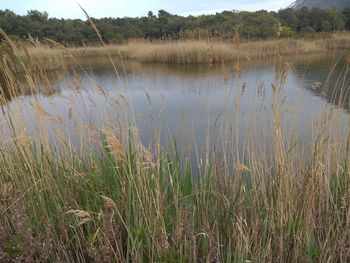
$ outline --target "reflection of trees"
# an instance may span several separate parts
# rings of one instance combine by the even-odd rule
[[[14,62],[14,53],[11,47],[5,43],[0,43],[0,103],[4,103],[3,102],[10,99],[15,94],[17,87],[18,82],[17,82],[15,66],[13,60]]]
[[[179,74],[187,76],[191,76],[201,74],[213,73],[213,69],[219,71],[220,69],[220,65],[211,66],[208,64],[182,64],[160,63],[144,63],[137,61],[130,60],[123,62],[118,57],[114,57],[113,61],[119,73],[144,74],[152,74],[156,71],[160,73],[169,74]],[[79,60],[79,66],[74,62],[70,63],[70,67],[72,67],[76,70],[83,68],[89,73],[101,73],[109,71],[114,70],[113,65],[108,57],[93,57],[91,58],[85,57],[80,59]]]
[[[7,85],[6,76],[3,70],[1,65],[0,72],[0,104],[4,103],[2,102],[8,100],[11,98],[11,94],[10,93]]]
[[[322,54],[312,54],[294,57],[295,56],[275,57],[251,60],[241,59],[226,64],[226,68],[230,76],[234,78],[240,78],[243,72],[248,72],[257,68],[266,67],[270,68],[274,66],[276,72],[284,68],[283,65],[289,65],[288,68],[295,71],[295,76],[299,78],[303,86],[318,96],[322,96],[330,103],[339,104],[341,97],[344,96],[344,89],[349,90],[345,83],[341,83],[337,81],[340,75],[344,76],[341,72],[344,61],[345,54],[334,52],[326,55]],[[123,76],[125,73],[135,75],[144,74],[152,76],[156,75],[171,78],[175,81],[179,79],[193,83],[192,87],[192,91],[203,92],[203,84],[200,89],[196,88],[201,81],[208,77],[213,81],[220,81],[223,77],[222,69],[220,65],[199,64],[188,64],[184,65],[178,64],[170,64],[166,63],[162,64],[144,63],[136,61],[128,61],[124,64],[120,63],[115,57],[115,63],[119,72]],[[112,66],[108,58],[85,58],[79,61],[80,65],[88,72],[96,76],[110,76],[114,75]],[[330,75],[332,67],[336,62],[338,65]],[[327,89],[324,89],[325,85],[327,82]],[[343,97],[342,104],[345,106]],[[216,86],[214,90],[220,88]],[[166,89],[172,87],[163,87]]]
[[[64,73],[60,71],[54,71],[50,72],[32,72],[29,77],[22,77],[20,81],[20,94],[18,95],[29,95],[40,94],[46,96],[51,96],[59,92],[58,88],[54,85],[55,80],[59,79],[61,75],[62,76],[63,76],[67,73]]]
[[[38,93],[46,95],[51,95],[57,91],[52,88],[51,79],[50,75],[55,73],[49,73],[45,71],[30,72],[27,70],[22,69],[20,62],[10,45],[6,43],[0,43],[0,104],[3,104],[9,101],[18,96],[25,95],[29,95]]]
[[[315,94],[325,99],[327,102],[348,110],[350,109],[349,104],[350,96],[349,91],[350,93],[350,78],[346,72],[339,70],[327,79],[324,83],[320,82],[316,82],[312,84],[310,90]]]
[[[349,65],[345,55],[341,53],[339,54],[331,54],[328,56],[324,56],[314,57],[308,61],[301,61],[295,64],[297,75],[301,77],[304,84],[304,87],[317,96],[324,98],[327,102],[341,107],[348,110],[350,109],[349,105],[350,95],[350,77],[348,73],[349,69]]]
[[[232,63],[228,63],[225,67],[229,74],[230,78],[239,78],[244,71],[250,71],[259,67],[266,67],[271,68],[274,64],[277,71],[279,63],[294,65],[295,76],[299,78],[300,82],[304,87],[317,96],[323,97],[327,102],[342,106],[347,109],[349,109],[350,94],[349,93],[350,79],[347,75],[347,71],[345,58],[345,54],[339,53],[325,54],[299,56],[297,57],[285,57],[281,59],[274,58],[255,60],[251,61],[247,60],[238,60]],[[18,82],[11,84],[12,89],[2,89],[2,97],[8,100],[19,95],[30,95],[39,93],[45,96],[50,96],[59,92],[60,87],[68,86],[74,82],[74,76],[80,76],[87,81],[91,78],[94,82],[96,77],[104,81],[111,78],[116,77],[112,64],[108,58],[86,58],[79,60],[79,64],[68,62],[64,70],[49,72],[32,72],[29,77],[24,74],[19,74],[14,79]],[[182,81],[190,83],[190,85],[186,85],[186,92],[197,93],[220,90],[221,85],[212,86],[209,90],[207,83],[209,78],[211,83],[220,83],[223,78],[222,66],[218,65],[211,66],[207,64],[192,65],[164,64],[141,63],[137,61],[128,61],[124,64],[119,62],[117,57],[113,59],[122,78],[128,78],[133,79],[133,75],[139,75],[160,76],[171,79],[173,85],[161,87],[165,89],[183,86]],[[5,88],[6,77],[0,69],[0,85]],[[134,87],[143,87],[144,83],[140,83]],[[63,84],[56,85],[63,79]],[[90,76],[84,77],[85,73]],[[16,91],[12,88],[16,86]],[[108,86],[102,86],[108,89]]]

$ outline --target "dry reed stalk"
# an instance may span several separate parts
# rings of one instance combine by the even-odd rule
[[[120,161],[125,160],[126,156],[125,151],[125,149],[120,139],[118,139],[114,133],[109,131],[103,131],[104,136],[108,147],[114,155],[115,158]]]

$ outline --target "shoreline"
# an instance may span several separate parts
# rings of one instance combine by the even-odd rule
[[[193,64],[211,64],[241,60],[263,59],[278,56],[292,56],[312,54],[327,52],[335,50],[343,50],[350,49],[350,34],[335,34],[330,38],[317,40],[289,39],[266,40],[242,43],[240,46],[236,46],[232,43],[222,42],[188,41],[161,43],[155,43],[136,41],[123,45],[88,46],[86,47],[60,48],[50,47],[43,45],[33,47],[21,48],[16,54],[27,63],[31,63],[29,68],[37,68],[39,64],[41,69],[45,69],[52,70],[61,66],[69,59],[78,60],[82,58],[107,57],[119,58],[126,61],[133,60],[145,63]]]

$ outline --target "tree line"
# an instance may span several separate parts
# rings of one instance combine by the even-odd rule
[[[343,30],[350,30],[350,7],[342,11],[338,11],[330,8],[322,9],[313,8],[313,9],[304,8],[296,10],[291,8],[273,12],[263,10],[254,12],[242,11],[226,11],[212,15],[188,16],[187,17],[171,14],[164,10],[159,10],[156,15],[150,11],[146,16],[133,18],[129,17],[121,18],[103,18],[99,19],[91,18],[98,28],[103,39],[107,43],[121,43],[131,39],[140,38],[155,40],[176,39],[207,39],[211,38],[226,39],[231,39],[238,35],[243,39],[263,39],[277,37],[291,37],[306,34],[322,32],[331,32]],[[81,45],[94,43],[98,41],[96,34],[87,21],[79,19],[65,19],[49,18],[48,13],[35,10],[28,11],[26,15],[20,16],[9,10],[0,10],[0,25],[13,39],[25,39],[31,37],[40,39],[47,38],[68,45]]]

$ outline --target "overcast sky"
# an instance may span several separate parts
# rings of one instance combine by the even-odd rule
[[[160,0],[75,0],[0,0],[0,9],[9,9],[19,14],[26,14],[27,10],[36,9],[40,11],[47,11],[51,17],[66,18],[83,18],[84,16],[78,5],[79,2],[92,17],[121,17],[130,16],[128,17],[145,16],[149,10],[157,14],[157,10],[163,9],[173,14],[188,15],[190,14],[195,15],[219,12],[225,10],[259,10],[263,9],[268,10],[278,10],[289,5],[294,0],[176,0],[174,1]]]

